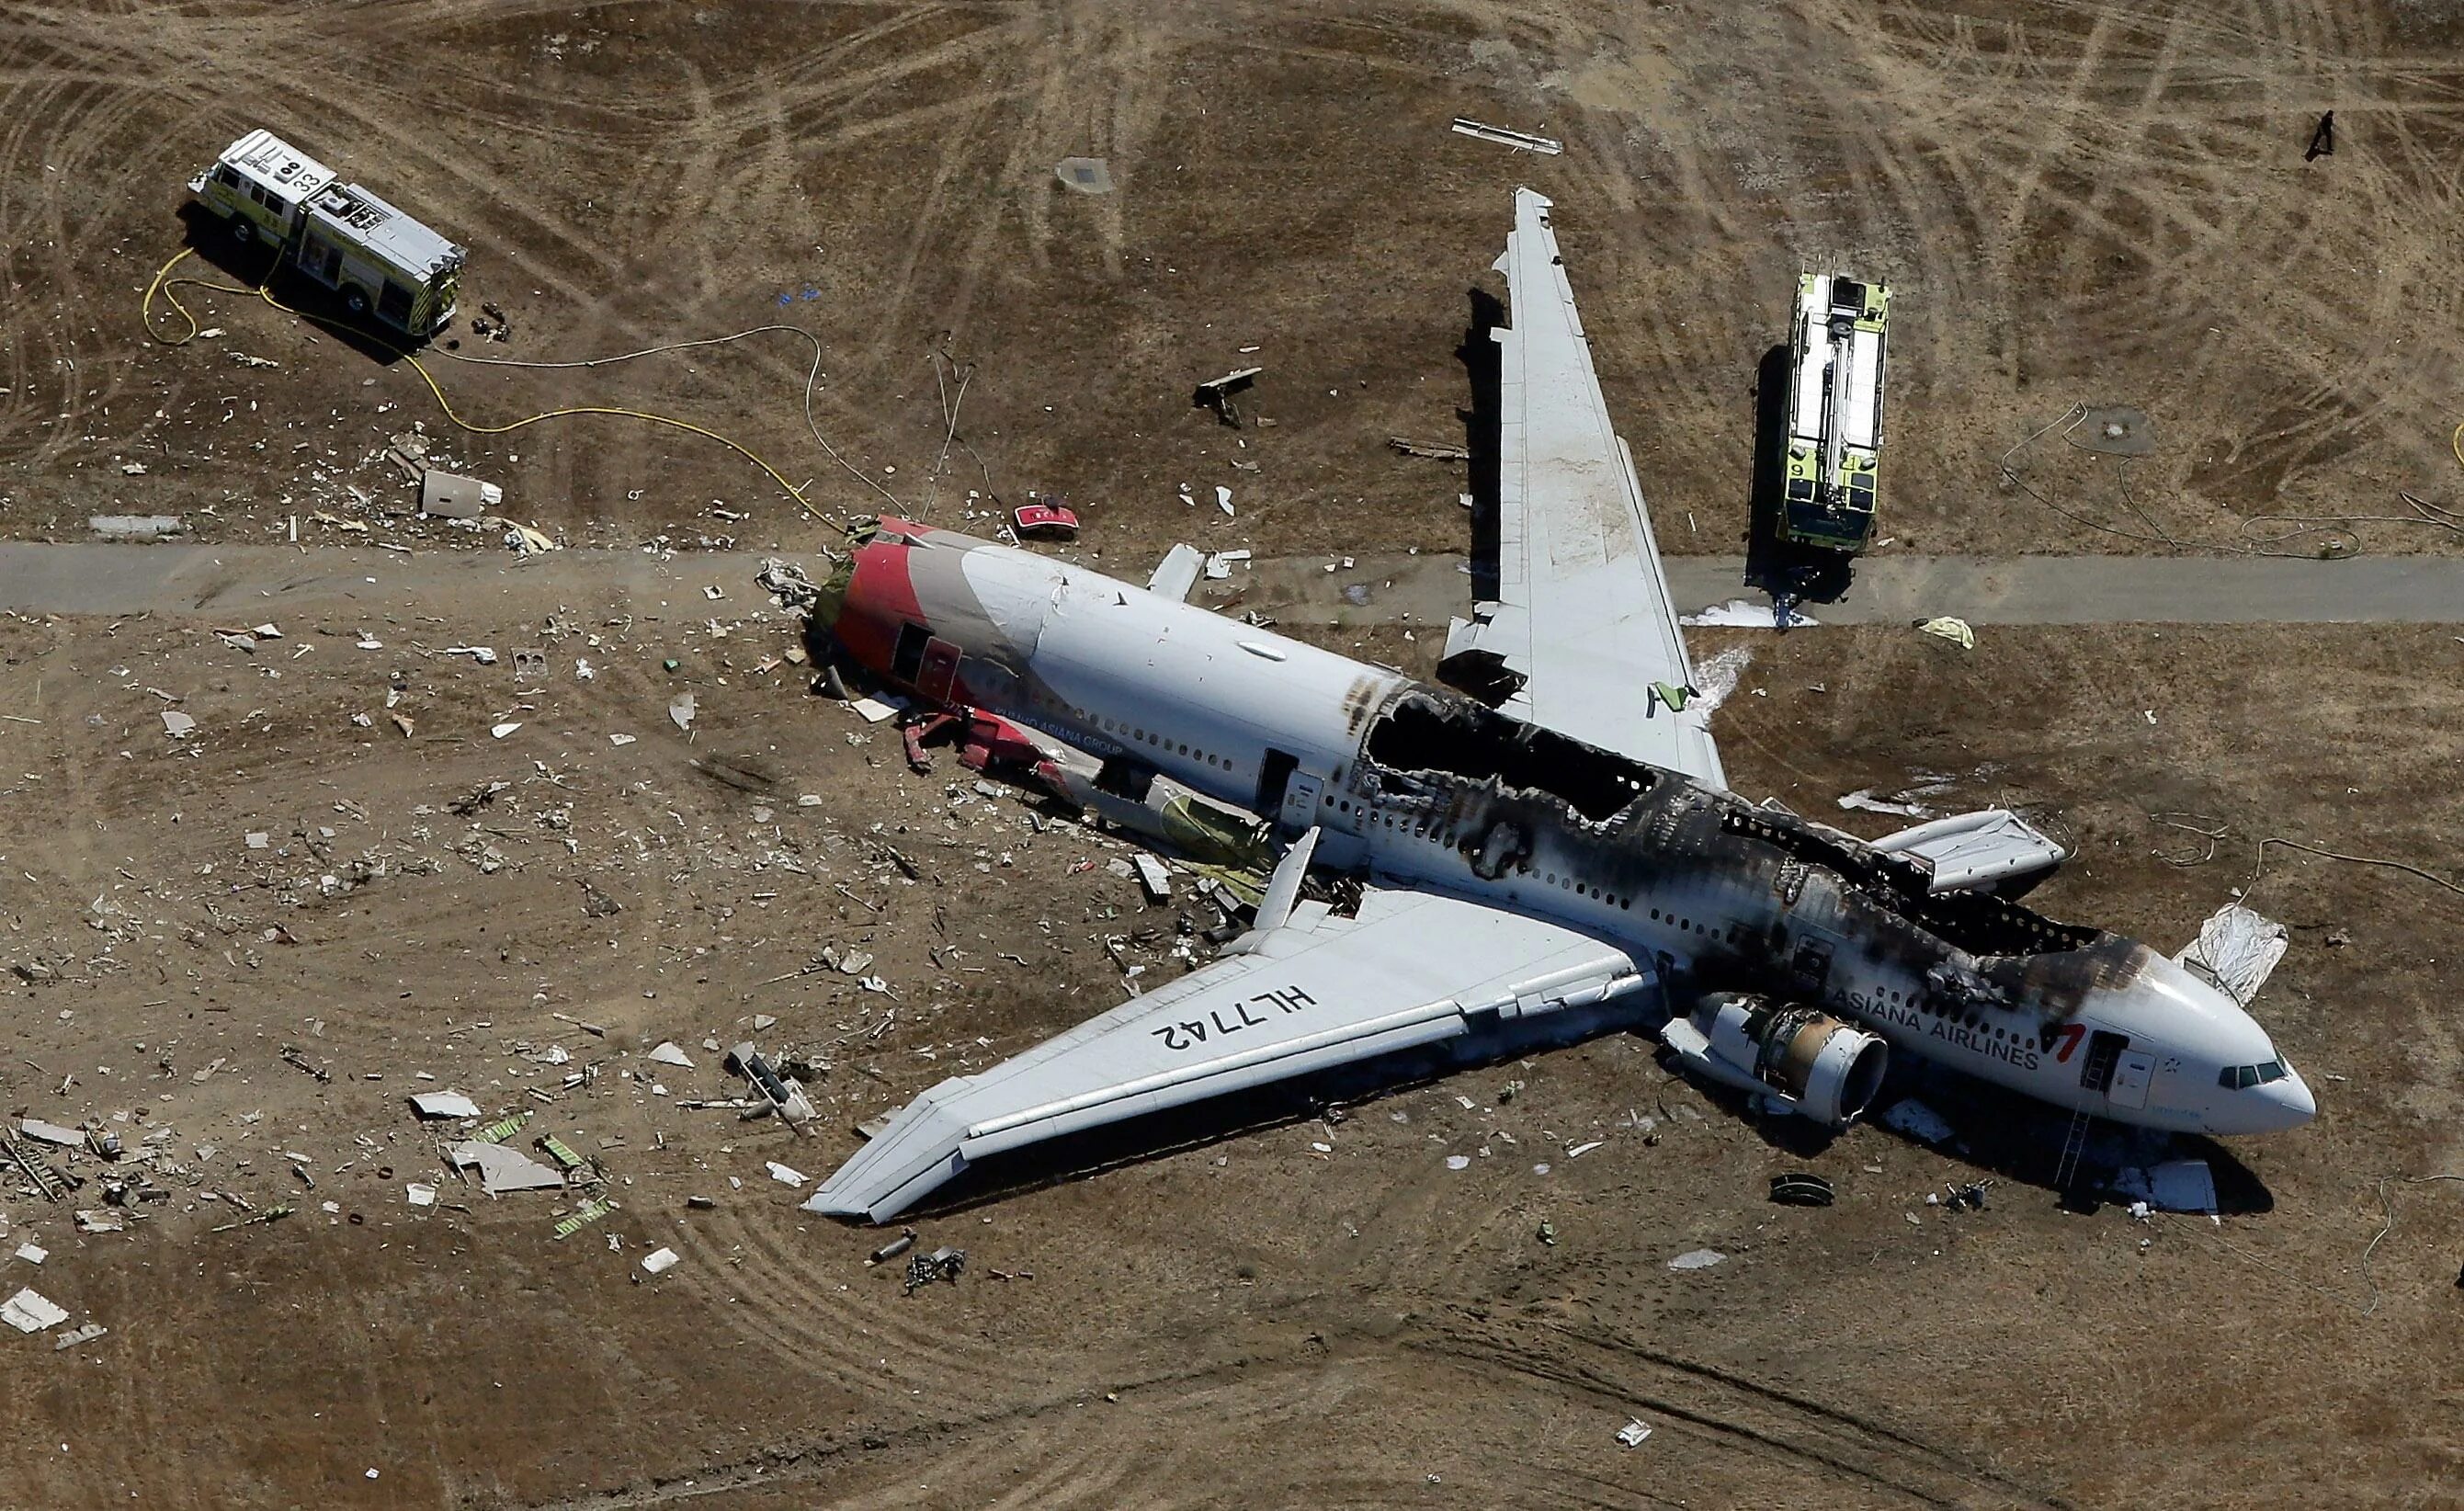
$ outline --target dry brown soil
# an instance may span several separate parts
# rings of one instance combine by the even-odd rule
[[[74,1349],[0,1333],[0,1505],[591,1507],[665,1505],[2449,1506],[2464,1482],[2455,1346],[2464,1191],[2383,1179],[2464,1169],[2453,991],[2464,899],[2407,873],[2270,847],[2270,834],[2450,873],[2463,821],[2455,636],[2444,628],[1997,630],[1971,653],[1889,628],[1768,636],[1716,728],[1737,787],[1878,833],[1835,796],[1946,773],[1956,803],[2017,802],[2063,826],[2080,852],[2040,902],[2175,947],[2238,887],[2295,937],[2256,1011],[2321,1094],[2315,1127],[2214,1151],[2239,1209],[2220,1221],[2063,1215],[2018,1156],[2045,1128],[1935,1087],[1969,1152],[1935,1152],[1871,1127],[1812,1150],[1660,1070],[1645,1040],[1617,1037],[927,1215],[921,1241],[969,1249],[964,1278],[904,1298],[872,1233],[804,1215],[767,1161],[818,1177],[855,1146],[849,1126],[1116,1001],[1124,958],[1172,972],[1175,917],[1108,872],[1109,843],[957,774],[908,775],[891,735],[804,693],[784,616],[681,554],[669,591],[619,592],[550,557],[568,607],[546,623],[446,597],[417,614],[267,613],[284,637],[236,649],[230,614],[0,619],[0,950],[5,1111],[115,1129],[168,1193],[118,1234],[77,1231],[111,1171],[58,1205],[2,1183],[6,1276],[112,1329]],[[1549,192],[1605,382],[1673,550],[1737,548],[1753,374],[1801,262],[1837,257],[1899,286],[1891,530],[1922,551],[2135,550],[1996,487],[1996,457],[2077,401],[2144,405],[2161,438],[2128,495],[2173,535],[2225,540],[2266,513],[2397,512],[2396,490],[2449,499],[2458,24],[2436,5],[1364,6],[211,4],[14,5],[0,15],[0,534],[81,538],[91,512],[181,513],[203,537],[481,546],[400,516],[407,492],[372,454],[413,421],[573,543],[825,541],[748,464],[703,440],[606,417],[462,437],[409,371],[245,296],[183,290],[214,339],[148,342],[137,301],[183,238],[179,183],[247,125],[272,124],[473,246],[468,302],[501,304],[516,337],[454,354],[567,361],[789,319],[824,342],[815,419],[868,484],[821,454],[800,410],[808,349],[790,335],[578,373],[429,364],[466,416],[495,422],[563,404],[636,405],[736,436],[844,514],[1058,491],[1126,576],[1177,537],[1272,554],[1463,546],[1459,470],[1385,451],[1385,435],[1460,436],[1458,339],[1521,181]],[[560,1241],[567,1197],[488,1197],[452,1180],[405,1097],[451,1085],[601,1162],[617,1212]],[[736,1091],[714,1055],[765,1015],[764,1043],[824,1062],[810,1135],[682,1104]],[[2136,532],[2119,468],[2046,437],[2022,461],[2048,497]],[[1249,361],[1267,367],[1239,433],[1188,407],[1193,382]],[[1541,160],[1447,134],[1457,113],[1564,138]],[[1839,1182],[1831,1210],[1771,1207],[1765,1177],[1803,1166]],[[1050,175],[1062,155],[1105,156],[1116,192],[1070,195]],[[807,967],[822,949],[870,953],[888,994]],[[2364,524],[2370,550],[2451,549],[2443,531]],[[932,358],[946,348],[967,382],[954,444]],[[1178,483],[1234,488],[1238,518],[1182,511]],[[1925,1193],[1989,1176],[1989,1209],[1951,1215]],[[1418,667],[1431,646],[1384,628],[1360,651]],[[2323,108],[2340,150],[2300,162]]]

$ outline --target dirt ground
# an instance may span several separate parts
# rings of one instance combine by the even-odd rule
[[[2464,1170],[2451,994],[2464,898],[2409,873],[2271,845],[2267,836],[2451,872],[2464,646],[2447,628],[1994,630],[1970,653],[1894,628],[1697,635],[1755,658],[1715,725],[1735,785],[1871,834],[1898,823],[1831,800],[1940,776],[1942,804],[2017,803],[2061,826],[2079,853],[2037,900],[2174,949],[2238,887],[2294,937],[2256,1011],[2320,1094],[2313,1128],[2212,1150],[2236,1209],[2219,1221],[2058,1212],[2031,1155],[2060,1128],[1918,1082],[1962,1131],[1954,1152],[1864,1127],[1815,1150],[1667,1075],[1641,1039],[1610,1038],[926,1215],[919,1243],[968,1249],[963,1278],[904,1297],[876,1233],[808,1216],[768,1163],[817,1179],[856,1146],[850,1126],[1115,1002],[1125,965],[1178,970],[1177,918],[1108,870],[1111,843],[944,770],[909,775],[891,734],[805,693],[787,618],[691,555],[705,540],[807,549],[831,534],[715,444],[613,417],[461,436],[412,372],[245,296],[178,289],[214,338],[149,342],[138,302],[184,237],[179,183],[246,126],[270,124],[473,245],[466,308],[499,304],[515,331],[429,362],[464,415],[495,423],[564,404],[637,406],[724,432],[780,467],[826,515],[1064,493],[1124,576],[1177,538],[1270,553],[1463,548],[1460,468],[1393,454],[1387,435],[1460,440],[1461,333],[1521,181],[1548,191],[1601,371],[1671,551],[1738,549],[1754,373],[1801,262],[1828,257],[1890,277],[1900,296],[1886,529],[1925,552],[2141,550],[1998,484],[1997,457],[2079,402],[2144,405],[2159,446],[2127,471],[2047,434],[2017,460],[2036,491],[2087,520],[2211,541],[2277,532],[2265,515],[2406,513],[2396,492],[2449,502],[2457,18],[2433,6],[1213,7],[1209,9],[433,4],[12,7],[0,19],[0,535],[81,539],[94,512],[176,513],[202,538],[495,548],[405,515],[409,492],[376,453],[413,423],[571,543],[676,545],[671,591],[622,592],[547,557],[569,606],[541,622],[446,597],[420,615],[316,611],[244,647],[231,616],[0,617],[4,1110],[118,1133],[123,1159],[52,1156],[88,1183],[57,1203],[0,1178],[0,1271],[111,1331],[73,1347],[0,1333],[0,1505],[2452,1505],[2464,1474],[2453,1356],[2464,1189],[2401,1178]],[[595,1161],[615,1210],[559,1239],[577,1194],[486,1195],[455,1179],[405,1099],[451,1087]],[[813,1063],[813,1133],[684,1104],[737,1093],[713,1048],[748,1037]],[[453,356],[567,361],[786,320],[821,339],[816,443],[801,397],[812,349],[791,334],[583,371],[476,368]],[[1239,432],[1188,405],[1193,383],[1264,364]],[[1447,134],[1457,113],[1564,139],[1545,159]],[[1771,1207],[1765,1177],[1799,1167],[1839,1183],[1831,1210]],[[2453,550],[2449,530],[2361,522],[2365,550]],[[1331,643],[1417,668],[1434,646],[1391,627]],[[1062,190],[1054,162],[1107,158],[1111,195]],[[1982,1213],[1925,1195],[1994,1178]],[[2325,108],[2339,150],[2301,161]]]

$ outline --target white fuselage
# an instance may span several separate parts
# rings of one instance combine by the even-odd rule
[[[1544,918],[1617,945],[1677,993],[1704,988],[1741,969],[1779,973],[1769,953],[1818,948],[1820,967],[1804,977],[1805,996],[1906,1052],[2063,1107],[2163,1128],[2238,1134],[2295,1125],[2310,1115],[2309,1092],[2241,1007],[2159,954],[2128,945],[2126,968],[1989,1007],[1944,1010],[1902,928],[1885,948],[1827,918],[1872,912],[1863,891],[1815,865],[1783,909],[1759,872],[1669,862],[1697,835],[1735,834],[1743,802],[1691,779],[1566,742],[1573,763],[1638,770],[1668,795],[1658,833],[1535,812],[1516,820],[1529,843],[1511,866],[1485,866],[1463,818],[1466,807],[1510,805],[1515,796],[1443,776],[1400,783],[1367,746],[1374,722],[1418,689],[1409,679],[1063,562],[935,532],[936,542],[898,549],[934,555],[913,573],[935,643],[954,646],[963,699],[1095,755],[1151,771],[1293,832],[1318,827],[1321,863],[1364,870],[1384,885],[1441,892]],[[2263,1085],[2233,1085],[2243,1066],[2273,1071]],[[1654,860],[1636,861],[1637,848],[1659,843]]]

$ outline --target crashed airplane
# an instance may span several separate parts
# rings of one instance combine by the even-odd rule
[[[945,1080],[903,1109],[805,1203],[816,1212],[888,1219],[989,1154],[1401,1050],[1441,1049],[1470,1060],[1616,1026],[1653,1030],[1687,1072],[1754,1095],[1764,1108],[1842,1128],[1869,1108],[1895,1049],[2075,1112],[2162,1129],[2237,1135],[2291,1128],[2313,1116],[2312,1094],[2239,1004],[2138,941],[2045,918],[2009,898],[2064,859],[2061,849],[2008,812],[1961,816],[1871,843],[1728,792],[1666,587],[1631,459],[1610,423],[1542,197],[1524,189],[1505,256],[1512,327],[1494,332],[1502,355],[1499,596],[1455,624],[1441,676],[1487,692],[1482,702],[1185,604],[1185,570],[1143,588],[1030,553],[894,519],[874,520],[814,608],[841,656],[887,685],[1009,734],[1014,748],[1056,741],[1102,767],[1093,787],[1134,797],[1161,778],[1254,814],[1289,841],[1248,931],[1217,960],[979,1074]],[[1350,917],[1300,895],[1309,867],[1345,870],[1365,882]]]

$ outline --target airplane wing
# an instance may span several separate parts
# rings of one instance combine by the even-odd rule
[[[1457,621],[1448,638],[1447,656],[1478,651],[1521,681],[1501,710],[1579,739],[1725,787],[1725,777],[1703,710],[1671,708],[1663,694],[1673,690],[1683,704],[1693,675],[1630,454],[1611,424],[1550,222],[1550,200],[1529,189],[1516,191],[1516,228],[1496,268],[1508,275],[1511,327],[1491,333],[1501,349],[1500,599],[1475,604],[1471,622]]]
[[[1438,895],[1371,889],[1354,919],[1333,917],[1323,904],[1301,904],[1281,927],[1250,935],[1243,948],[979,1074],[946,1080],[913,1102],[803,1204],[817,1213],[887,1220],[985,1156],[1058,1136],[1415,1046],[1505,1035],[1526,1018],[1606,1001],[1652,981],[1623,952],[1555,926]]]

